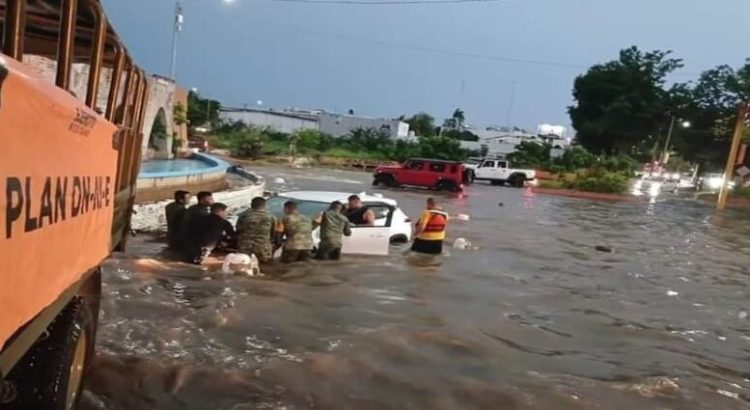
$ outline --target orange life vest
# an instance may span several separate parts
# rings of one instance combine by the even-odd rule
[[[426,225],[423,231],[426,232],[444,232],[446,228],[447,224],[448,215],[442,211],[434,210],[429,210],[431,216]]]

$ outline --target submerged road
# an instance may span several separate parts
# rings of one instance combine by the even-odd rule
[[[160,244],[142,236],[134,240],[128,254],[107,262],[96,360],[84,399],[84,409],[586,409],[744,409],[750,407],[750,269],[750,216],[733,210],[717,216],[709,205],[670,199],[632,203],[609,203],[535,195],[530,190],[473,185],[462,198],[441,197],[450,214],[467,213],[473,219],[450,224],[449,238],[465,237],[480,249],[470,251],[450,250],[441,267],[421,268],[408,265],[400,247],[392,247],[389,258],[346,257],[341,263],[314,263],[283,267],[280,277],[259,279],[240,277],[205,279],[208,274],[197,268],[163,260]],[[270,182],[281,176],[286,184],[271,189],[324,189],[356,192],[371,191],[369,174],[330,170],[294,170],[270,167],[259,169]],[[398,200],[408,215],[416,218],[429,192],[377,190]],[[597,244],[614,249],[612,253],[596,251]]]

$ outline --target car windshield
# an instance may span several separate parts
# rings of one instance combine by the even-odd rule
[[[304,215],[311,218],[326,210],[330,205],[330,203],[315,201],[300,200],[298,199],[282,196],[275,196],[267,200],[267,210],[275,216],[280,217],[284,216],[283,207],[284,203],[291,200],[297,202],[299,212]]]

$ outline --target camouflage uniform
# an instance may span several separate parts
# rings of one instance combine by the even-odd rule
[[[274,236],[277,222],[275,217],[265,210],[256,210],[250,209],[240,214],[237,222],[238,242],[238,248],[241,253],[249,254],[255,254],[259,261],[265,263],[271,262],[273,257],[273,247],[272,240]]]
[[[294,214],[283,217],[276,231],[285,235],[286,241],[283,248],[282,257],[282,262],[288,262],[303,261],[307,259],[313,246],[312,235],[313,224],[311,220],[303,215],[297,214]]]
[[[320,229],[320,242],[317,255],[318,259],[331,259],[338,260],[340,256],[342,244],[342,235],[351,236],[351,224],[346,216],[333,210],[323,212]]]

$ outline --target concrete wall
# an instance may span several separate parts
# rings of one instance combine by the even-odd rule
[[[366,129],[370,128],[385,131],[392,139],[407,138],[409,133],[409,124],[396,120],[359,117],[355,116],[323,113],[319,115],[320,132],[331,134],[336,137],[340,137],[348,134],[353,130],[362,128]]]
[[[305,116],[266,110],[239,109],[235,110],[222,110],[220,114],[220,120],[227,122],[235,122],[240,121],[246,124],[270,128],[277,131],[291,134],[301,129],[318,129],[318,123],[316,118],[312,116]]]

